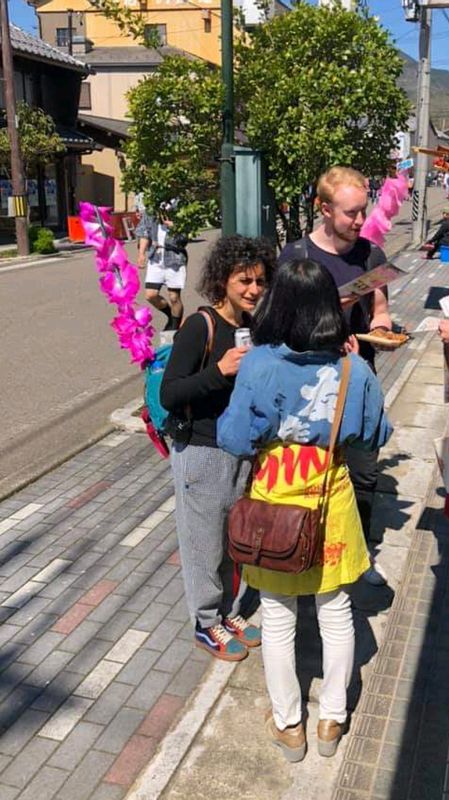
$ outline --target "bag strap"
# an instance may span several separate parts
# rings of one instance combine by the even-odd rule
[[[330,468],[341,425],[345,404],[349,383],[351,364],[350,359],[347,355],[342,358],[342,369],[339,389],[331,431],[328,452],[328,459],[324,478],[320,495],[321,499],[324,498],[326,492],[328,475]]]
[[[205,368],[204,367],[208,357],[210,356],[212,350],[215,334],[215,328],[216,326],[215,319],[213,319],[211,314],[204,308],[201,309],[198,309],[198,313],[202,315],[206,322],[207,328],[207,339],[205,348],[200,368],[201,370]]]

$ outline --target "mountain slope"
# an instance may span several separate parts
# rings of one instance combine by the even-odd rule
[[[449,128],[449,71],[441,69],[431,69],[431,102],[430,109],[431,117],[437,128]],[[404,70],[399,82],[400,86],[404,89],[412,103],[416,106],[417,96],[418,72],[418,62],[406,54],[401,52],[404,63]]]

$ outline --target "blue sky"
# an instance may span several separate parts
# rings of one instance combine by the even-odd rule
[[[400,0],[368,0],[370,11],[380,19],[382,25],[390,30],[396,40],[399,47],[412,57],[417,58],[418,50],[418,24],[405,21]],[[443,10],[434,10],[433,15],[432,54],[432,65],[437,68],[449,69],[449,19],[445,17]],[[31,32],[37,33],[36,17],[33,9],[23,0],[9,0],[9,5],[11,21]],[[318,0],[308,0],[312,4],[316,4]],[[447,14],[449,18],[449,8]]]

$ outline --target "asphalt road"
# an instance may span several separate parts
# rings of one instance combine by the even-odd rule
[[[0,269],[0,315],[2,330],[0,369],[1,402],[0,449],[0,498],[30,481],[110,430],[109,413],[139,396],[144,388],[138,366],[130,364],[127,352],[119,349],[114,333],[109,326],[115,307],[109,305],[98,287],[92,252],[85,251],[31,265]],[[214,234],[208,232],[203,240],[191,245],[185,305],[188,312],[196,308],[200,300],[194,289],[202,259]],[[167,319],[155,311],[155,324],[158,329]],[[136,245],[132,245],[129,252],[134,255]]]

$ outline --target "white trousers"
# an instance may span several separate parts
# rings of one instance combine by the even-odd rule
[[[262,619],[262,650],[267,688],[271,699],[274,721],[279,730],[283,730],[288,726],[298,724],[302,717],[302,704],[301,691],[296,671],[295,652],[295,642],[297,611],[297,597],[261,591]],[[347,688],[351,678],[354,659],[354,630],[350,597],[342,590],[315,595],[317,615],[323,648],[323,678],[320,696],[319,718],[345,722],[347,714],[346,707]]]

